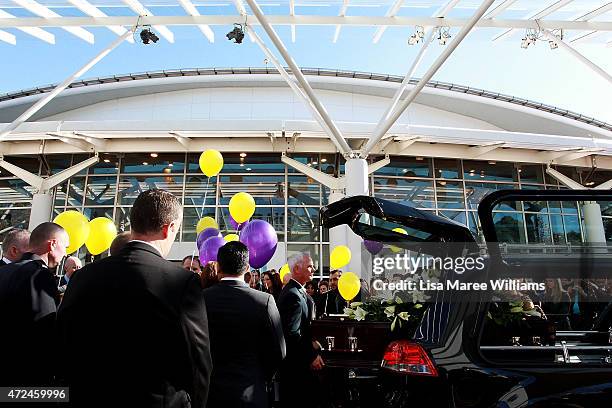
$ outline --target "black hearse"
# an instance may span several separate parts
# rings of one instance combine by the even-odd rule
[[[550,220],[560,221],[568,213],[584,218],[583,204],[599,203],[603,214],[612,216],[612,191],[506,190],[493,192],[480,202],[478,213],[482,234],[478,240],[467,228],[450,220],[399,203],[363,196],[346,198],[321,209],[321,223],[326,229],[345,224],[364,239],[388,243],[413,251],[425,251],[435,255],[478,253],[486,258],[486,269],[477,276],[461,276],[464,281],[484,281],[500,277],[522,283],[537,283],[542,291],[514,291],[520,301],[506,299],[494,291],[438,291],[430,294],[422,317],[409,332],[389,334],[388,322],[359,322],[338,316],[314,322],[314,332],[325,349],[325,336],[335,336],[336,349],[323,352],[327,363],[327,376],[321,379],[331,406],[376,406],[399,407],[422,406],[477,407],[603,407],[612,405],[612,321],[611,294],[612,249],[603,244],[580,244],[577,237],[556,234]],[[344,345],[346,336],[359,337],[359,349],[351,351]],[[544,238],[534,243],[524,224],[529,222]],[[408,234],[393,232],[399,226]]]

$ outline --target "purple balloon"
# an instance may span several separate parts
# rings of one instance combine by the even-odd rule
[[[373,255],[375,255],[379,253],[383,248],[383,243],[375,241],[368,240],[364,240],[364,245],[368,251],[369,252]]]
[[[197,248],[200,249],[202,245],[208,238],[216,236],[221,237],[221,234],[219,230],[215,228],[208,228],[204,230],[200,232],[200,233],[197,237]]]
[[[233,229],[233,230],[242,231],[247,224],[248,226],[249,221],[248,220],[240,224],[237,223],[230,214],[229,218],[229,222]]]
[[[278,243],[278,238],[275,230],[270,224],[262,220],[254,220],[249,222],[247,226],[245,226],[240,235],[240,241],[248,247],[249,251],[249,263],[252,268],[260,268],[267,264],[274,254]]]
[[[227,242],[221,237],[214,236],[209,238],[204,242],[199,250],[199,255],[200,263],[203,265],[211,261],[217,261],[217,256],[219,248],[223,246]]]

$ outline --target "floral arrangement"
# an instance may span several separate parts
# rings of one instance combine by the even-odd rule
[[[401,328],[403,324],[414,323],[420,321],[423,313],[423,304],[405,302],[397,296],[391,299],[384,300],[373,298],[364,302],[354,302],[344,309],[344,313],[352,320],[361,321],[391,322],[391,331]]]
[[[498,303],[495,309],[488,312],[487,317],[495,322],[498,326],[508,326],[513,323],[519,323],[527,319],[529,316],[541,318],[544,315],[536,308],[531,300],[527,299],[523,300],[516,300],[502,303]]]

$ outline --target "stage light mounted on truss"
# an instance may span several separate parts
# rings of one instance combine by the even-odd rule
[[[412,34],[408,40],[408,44],[411,45],[415,45],[422,41],[425,35],[424,28],[425,27],[420,26],[416,26],[415,28],[415,32],[413,35]]]
[[[240,44],[241,44],[244,38],[245,34],[243,30],[243,28],[241,24],[235,23],[234,26],[233,30],[226,34],[226,36],[230,41],[234,40],[235,43]]]
[[[140,37],[143,43],[143,44],[147,45],[151,43],[151,42],[156,43],[159,41],[159,37],[153,32],[151,31],[150,27],[144,27],[140,33]]]
[[[522,40],[521,44],[521,48],[526,49],[531,45],[535,45],[536,41],[540,38],[540,34],[539,30],[529,29],[529,27],[526,31],[525,37]]]
[[[558,49],[558,43],[559,42],[550,40],[549,43],[549,45],[552,51],[553,50]],[[563,40],[564,36],[563,29],[561,29],[558,34],[554,32],[552,33],[556,36],[559,37],[560,40]]]
[[[439,27],[438,30],[438,36],[439,44],[443,46],[447,44],[448,40],[451,38],[450,31],[450,27]]]

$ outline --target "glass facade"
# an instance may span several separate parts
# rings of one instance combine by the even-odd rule
[[[278,231],[279,241],[286,243],[288,252],[310,250],[319,265],[326,265],[329,252],[328,234],[319,227],[318,209],[327,203],[329,190],[282,163],[280,153],[245,153],[224,153],[225,166],[219,176],[209,180],[199,170],[197,153],[102,154],[98,164],[76,175],[56,188],[54,194],[54,215],[69,209],[80,210],[91,218],[104,216],[114,219],[120,231],[130,229],[129,210],[138,194],[146,189],[161,188],[173,192],[184,204],[184,220],[177,241],[194,242],[196,237],[195,227],[199,218],[206,215],[216,217],[222,230],[229,225],[229,200],[237,192],[246,191],[256,199],[257,207],[254,217],[268,221]],[[544,165],[502,162],[398,156],[371,177],[371,190],[375,196],[399,202],[446,217],[466,225],[478,236],[479,228],[476,210],[480,200],[490,192],[501,189],[560,189],[558,182],[545,174]],[[496,209],[495,220],[508,243],[565,243],[580,242],[583,236],[580,210],[576,203],[510,203],[503,203]],[[3,170],[0,174],[0,240],[11,227],[27,227],[33,189]],[[41,157],[5,157],[9,161],[34,173],[45,175],[54,174],[85,159],[85,155],[51,155]],[[336,175],[344,170],[344,160],[339,154],[295,153],[291,157],[329,174]],[[556,167],[559,171],[586,185],[592,181],[599,183],[612,178],[612,171],[564,167]],[[612,241],[612,207],[602,206],[607,238]],[[372,162],[381,157],[371,157]]]

